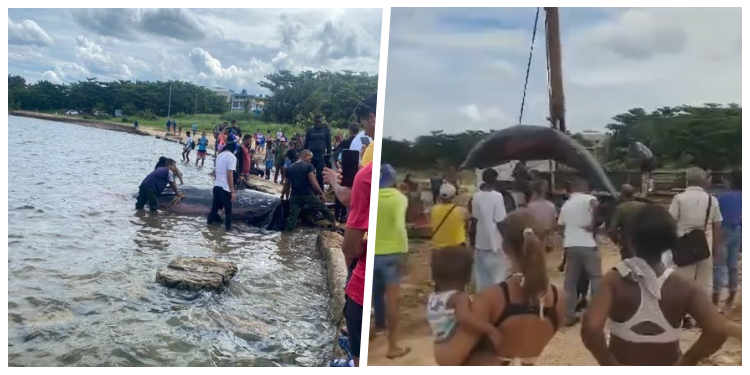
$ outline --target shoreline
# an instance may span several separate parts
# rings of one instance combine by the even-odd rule
[[[338,342],[343,321],[344,289],[348,271],[345,262],[341,248],[342,236],[336,232],[323,231],[317,235],[315,249],[323,261],[327,286],[330,300],[329,308],[331,319],[336,328],[335,339],[332,344],[331,358],[342,358],[345,354],[339,347]],[[136,129],[131,125],[109,123],[96,120],[81,119],[26,111],[10,111],[9,116],[24,117],[50,121],[57,121],[106,130],[116,131],[145,136],[152,136],[159,139],[171,142],[181,143],[182,137],[176,138],[168,137],[152,128],[144,128]],[[282,186],[256,176],[250,176],[248,183],[252,189],[271,194],[280,195]],[[213,142],[209,142],[209,148],[213,149]],[[213,134],[208,134],[209,139],[213,139]]]
[[[70,123],[78,125],[106,130],[117,131],[145,136],[153,134],[140,129],[136,129],[131,125],[117,124],[95,120],[77,118],[36,112],[22,111],[9,111],[9,116],[14,116],[32,118],[43,120]]]

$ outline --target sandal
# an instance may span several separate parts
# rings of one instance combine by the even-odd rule
[[[410,353],[412,348],[406,347],[403,348],[399,348],[399,351],[394,355],[388,355],[385,357],[392,360],[395,359],[400,358]]]

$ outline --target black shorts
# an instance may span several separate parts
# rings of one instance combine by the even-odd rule
[[[359,358],[360,354],[363,313],[363,306],[358,304],[350,299],[349,296],[346,296],[346,302],[344,308],[343,315],[346,321],[349,344],[353,357]]]

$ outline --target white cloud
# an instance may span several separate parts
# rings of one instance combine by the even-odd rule
[[[233,65],[223,68],[221,61],[214,57],[207,51],[200,48],[194,48],[189,55],[190,60],[197,71],[197,76],[198,80],[204,83],[214,83],[220,86],[229,87],[233,86],[246,87],[246,86],[262,80],[264,76],[272,71],[272,66],[257,59],[253,59],[247,64],[247,68],[241,68]]]
[[[55,84],[61,84],[64,82],[63,81],[55,72],[51,71],[45,71],[42,75],[42,80],[45,80]]]
[[[656,8],[601,10],[594,9],[561,8],[563,70],[568,127],[573,131],[602,130],[612,117],[633,107],[644,107],[648,110],[663,106],[689,104],[741,102],[741,12],[739,8]],[[393,8],[391,18],[387,94],[385,100],[384,135],[399,138],[412,138],[435,129],[450,133],[473,129],[481,130],[498,129],[516,123],[521,101],[535,8],[528,8],[488,15],[486,9],[465,9]],[[523,123],[545,125],[548,114],[547,94],[548,90],[543,29],[539,30],[535,47],[524,113]],[[420,126],[406,126],[417,112],[423,115]],[[471,23],[478,19],[491,19],[494,24]]]
[[[91,71],[96,74],[101,73],[106,74],[114,78],[123,79],[131,78],[132,73],[129,67],[115,59],[99,45],[90,41],[85,36],[79,36],[76,38],[78,45],[76,52],[77,58]]]
[[[8,16],[8,44],[23,45],[50,46],[54,43],[54,39],[47,34],[37,23],[29,19],[25,19],[20,22],[15,22]]]
[[[508,122],[508,117],[499,109],[494,107],[482,108],[474,104],[470,104],[464,106],[460,108],[460,112],[473,121],[478,122],[496,121],[501,122]]]
[[[35,47],[31,46],[9,46],[8,55],[9,60],[22,61],[28,61],[37,59],[41,59],[43,56]]]
[[[154,80],[186,80],[209,86],[221,86],[236,90],[245,89],[253,93],[267,93],[258,84],[266,74],[283,69],[298,72],[304,70],[352,70],[377,74],[382,9],[175,9],[162,11],[151,9],[86,9],[66,10],[36,9],[9,9],[9,18],[26,19],[44,26],[46,31],[55,36],[55,48],[45,48],[37,58],[27,58],[17,44],[9,48],[9,74],[23,74],[32,83],[49,71],[65,82],[70,82],[72,74],[59,74],[58,70],[66,71],[75,64],[101,80],[123,79]]]

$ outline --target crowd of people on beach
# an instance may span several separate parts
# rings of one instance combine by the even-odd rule
[[[506,184],[494,169],[484,169],[479,187],[465,207],[457,200],[461,187],[454,168],[429,178],[434,205],[430,209],[431,273],[434,291],[425,302],[425,318],[433,333],[435,362],[440,365],[533,365],[561,328],[573,329],[579,322],[582,342],[600,365],[694,365],[719,350],[727,338],[727,322],[722,313],[730,311],[737,297],[739,260],[741,249],[741,171],[732,171],[728,190],[715,197],[706,191],[707,173],[697,167],[686,171],[687,189],[674,197],[669,209],[643,199],[631,185],[624,185],[612,215],[606,216],[584,178],[571,181],[563,204],[559,210],[550,197],[549,183],[533,172],[526,184]],[[411,348],[401,346],[399,332],[399,287],[410,245],[404,219],[411,203],[418,199],[422,189],[407,175],[398,191],[393,167],[382,164],[378,212],[378,226],[373,269],[373,320],[371,339],[388,336],[387,358],[393,359],[410,354]],[[620,248],[620,260],[611,270],[602,269],[601,242],[607,236]],[[546,263],[549,254],[561,249],[562,258],[558,269],[565,274],[562,285],[552,284]],[[684,353],[680,347],[681,329],[700,328],[700,338]],[[721,292],[727,287],[729,294],[720,308]],[[521,187],[523,199],[508,190]]]
[[[342,330],[339,344],[349,356],[331,361],[330,367],[358,367],[361,340],[366,259],[367,233],[369,225],[370,194],[377,94],[373,94],[360,102],[354,110],[357,121],[348,126],[348,138],[341,133],[332,138],[331,130],[320,115],[314,116],[314,125],[304,134],[294,134],[290,139],[280,130],[273,137],[270,131],[264,134],[259,130],[252,134],[243,134],[236,120],[216,125],[213,130],[214,142],[214,172],[213,201],[207,224],[222,222],[228,232],[232,227],[232,206],[238,190],[248,185],[250,176],[255,175],[282,185],[281,199],[289,205],[286,230],[291,232],[296,228],[300,213],[304,210],[319,214],[336,227],[337,221],[345,222],[342,250],[348,266],[345,295],[346,299],[343,314],[346,328]],[[141,182],[136,208],[140,210],[148,203],[151,210],[156,212],[158,204],[157,198],[169,184],[177,197],[183,196],[174,181],[177,177],[182,184],[182,176],[175,160],[162,157],[154,170]],[[183,164],[189,165],[191,151],[197,148],[196,166],[205,162],[209,141],[204,131],[197,140],[197,125],[187,132],[182,149]],[[358,161],[352,183],[346,183],[343,156],[345,152],[356,152]],[[181,129],[170,118],[167,132],[181,136]],[[327,190],[333,194],[335,215],[328,206]],[[256,155],[260,155],[264,168],[259,167]],[[218,213],[224,210],[224,220]]]

